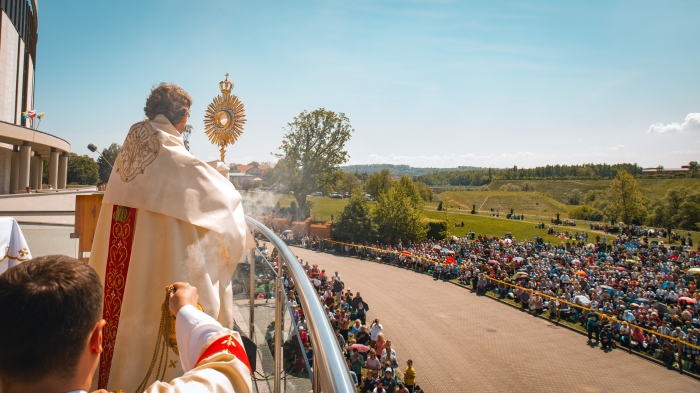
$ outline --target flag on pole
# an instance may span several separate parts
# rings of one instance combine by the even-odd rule
[[[45,113],[46,112],[42,112],[38,115],[38,119],[41,120],[43,117]]]

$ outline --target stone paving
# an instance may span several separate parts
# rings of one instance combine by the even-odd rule
[[[615,350],[607,353],[586,344],[586,337],[483,296],[476,296],[465,289],[447,282],[434,281],[430,276],[374,262],[319,253],[299,248],[291,249],[301,259],[316,263],[330,275],[337,270],[348,288],[355,292],[360,291],[364,300],[369,304],[368,323],[376,317],[380,318],[386,338],[391,340],[402,370],[407,359],[411,358],[417,371],[417,381],[428,393],[457,392],[605,392],[700,391],[700,381],[623,351]]]

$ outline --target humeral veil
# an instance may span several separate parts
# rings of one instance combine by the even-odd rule
[[[245,224],[240,194],[226,177],[211,165],[196,158],[186,150],[180,134],[162,114],[132,126],[114,166],[100,212],[89,263],[97,271],[105,286],[104,317],[107,322],[104,331],[104,348],[95,385],[110,390],[120,389],[129,392],[135,391],[149,368],[157,338],[165,287],[174,282],[187,282],[198,288],[199,301],[205,312],[227,327],[232,327],[233,311],[231,276],[244,251],[253,247],[253,240]],[[164,380],[168,381],[182,374],[179,358],[168,348],[173,363],[169,364]]]

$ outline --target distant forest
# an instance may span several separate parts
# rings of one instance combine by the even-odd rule
[[[485,170],[488,168],[465,166],[460,166],[456,168],[428,168],[412,167],[408,165],[376,164],[369,165],[355,165],[341,166],[341,171],[348,173],[356,173],[358,174],[365,173],[370,175],[381,171],[387,168],[392,175],[400,176],[405,174],[414,177],[432,173],[448,171],[466,171]]]
[[[642,175],[642,168],[636,164],[617,164],[550,165],[524,169],[515,168],[499,169],[494,168],[467,170],[460,169],[429,173],[414,176],[414,180],[422,182],[430,186],[479,186],[487,184],[495,180],[582,180],[613,179],[619,171],[624,170],[634,176]]]

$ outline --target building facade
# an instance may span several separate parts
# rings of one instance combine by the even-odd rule
[[[45,188],[62,189],[66,187],[66,171],[70,144],[65,140],[31,128],[31,120],[22,118],[22,113],[34,109],[35,74],[36,60],[38,16],[38,0],[0,0],[0,90],[0,194],[25,192],[28,186],[31,190],[40,190]],[[45,186],[42,181],[44,161],[48,161],[49,171],[49,179]]]

